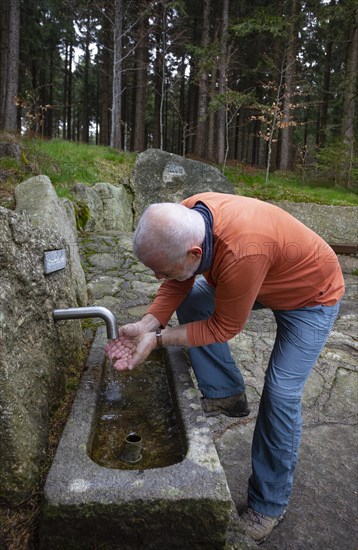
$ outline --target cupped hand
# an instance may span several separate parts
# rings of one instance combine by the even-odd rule
[[[136,342],[134,339],[130,339],[123,335],[118,337],[118,339],[108,342],[106,346],[106,352],[108,357],[113,360],[114,364],[114,368],[118,370],[130,370],[133,368],[132,364],[133,357],[136,347]]]
[[[155,335],[151,332],[141,335],[136,331],[132,329],[128,330],[123,330],[134,325],[127,325],[119,330],[119,335],[118,339],[109,342],[106,347],[106,353],[114,362],[114,368],[120,371],[125,370],[131,370],[136,366],[144,362],[150,353],[156,346]]]

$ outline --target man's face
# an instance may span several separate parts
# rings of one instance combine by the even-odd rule
[[[162,258],[156,259],[151,261],[146,264],[154,273],[156,278],[159,280],[163,279],[168,280],[184,281],[192,277],[199,267],[200,259],[194,256],[188,254],[185,260],[181,263],[170,263]]]

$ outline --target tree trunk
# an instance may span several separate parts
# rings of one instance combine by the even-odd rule
[[[29,121],[29,128],[30,132],[33,132],[36,136],[38,129],[38,70],[37,72],[38,67],[34,60],[32,60],[31,67],[31,81],[32,89],[31,106],[30,111],[31,113]]]
[[[113,70],[113,84],[112,107],[111,143],[111,147],[120,151],[122,145],[121,132],[121,104],[122,82],[122,31],[123,9],[122,0],[115,0],[115,11],[114,34],[114,47]]]
[[[147,0],[142,0],[140,4],[139,10],[142,15],[140,19],[138,37],[138,42],[136,50],[136,55],[135,72],[136,76],[135,99],[134,130],[134,151],[140,152],[145,150],[146,146],[145,118],[146,108],[147,69],[148,59],[148,46],[147,42],[148,30],[148,16],[145,12],[147,5]]]
[[[101,56],[99,62],[99,92],[100,96],[99,99],[100,103],[99,108],[99,144],[107,146],[110,142],[110,85],[111,59],[110,50],[112,49],[111,38],[111,22],[110,3],[105,1],[102,17],[102,28],[103,32],[101,36],[102,48]]]
[[[155,67],[156,67],[154,79],[154,105],[153,128],[153,147],[159,149],[160,149],[161,145],[161,103],[162,83],[162,79],[161,74],[156,70],[160,69],[160,61],[156,59]]]
[[[208,98],[208,92],[207,88],[208,84],[208,73],[204,61],[206,60],[202,60],[199,77],[198,96],[197,121],[197,126],[194,153],[200,157],[205,157],[206,131],[206,122]],[[203,16],[202,31],[201,46],[203,50],[207,49],[209,42],[210,18],[210,0],[203,0]]]
[[[319,146],[322,147],[325,145],[326,139],[327,126],[328,116],[328,111],[330,95],[330,81],[331,71],[332,49],[332,39],[330,39],[327,44],[326,51],[323,79],[322,101],[321,108],[320,119],[319,142]]]
[[[346,157],[345,168],[347,187],[351,187],[351,178],[353,161],[355,137],[354,133],[355,125],[356,109],[358,86],[358,7],[356,7],[351,22],[351,28],[350,39],[348,45],[345,79],[343,113],[341,131],[343,141],[346,146]]]
[[[20,30],[20,0],[2,0],[2,14],[0,32],[1,34],[0,49],[0,128],[9,131],[15,131],[17,127],[16,104],[16,98],[18,91],[19,44]]]
[[[100,145],[109,145],[110,135],[110,120],[109,116],[110,110],[110,80],[108,71],[110,67],[110,56],[108,51],[107,51],[100,70],[101,79],[100,86],[100,100],[101,104],[99,108],[100,111],[99,116],[100,124],[99,137],[99,141]]]
[[[49,86],[48,101],[49,107],[46,113],[46,119],[45,134],[47,138],[52,139],[53,127],[53,122],[54,102],[53,98],[54,96],[53,92],[54,82],[54,64],[53,62],[55,51],[52,47],[51,49],[50,56]]]
[[[208,131],[207,142],[208,140],[207,147],[207,159],[214,161],[216,156],[215,153],[215,142],[216,114],[214,109],[209,109]],[[215,67],[213,67],[212,72],[210,86],[210,97],[214,97],[216,90],[216,77],[217,71]]]
[[[178,154],[185,156],[185,94],[185,54],[182,54],[182,60],[180,70],[180,85],[179,108],[178,135]]]
[[[73,113],[72,104],[72,93],[73,83],[72,85],[73,77],[72,69],[73,51],[73,46],[72,41],[70,41],[69,48],[69,52],[68,69],[67,73],[68,77],[67,92],[67,139],[72,141],[74,132],[72,126],[72,111]]]
[[[163,50],[163,14],[164,8],[162,4],[158,2],[156,9],[154,29],[155,49],[154,72],[153,80],[154,94],[153,134],[153,148],[160,148],[161,144],[161,116],[162,94],[163,70],[164,53]]]
[[[222,15],[221,36],[219,70],[218,92],[220,95],[224,95],[227,89],[227,39],[229,15],[229,8],[230,0],[223,0]],[[219,109],[218,114],[217,143],[217,161],[220,165],[224,162],[225,156],[226,117],[226,108],[224,106]]]
[[[292,110],[291,105],[294,98],[295,85],[296,67],[297,43],[297,15],[301,8],[299,0],[292,0],[291,16],[292,18],[291,26],[286,53],[285,78],[285,92],[283,98],[283,119],[281,124],[280,149],[280,169],[284,170],[288,170],[292,169],[293,128],[291,121],[291,114]]]
[[[354,126],[356,109],[357,95],[358,69],[358,7],[356,7],[351,22],[351,30],[348,46],[345,79],[344,96],[343,113],[341,129],[342,140],[353,149],[354,135]]]
[[[195,62],[191,58],[190,63],[190,72],[188,82],[187,103],[186,126],[186,144],[185,148],[187,153],[193,153],[194,147],[194,138],[193,134],[194,130],[196,116],[197,94],[197,86],[195,82],[196,68]]]
[[[84,68],[83,89],[83,95],[82,118],[82,141],[88,144],[89,140],[89,93],[88,95],[89,87],[89,76],[90,54],[89,46],[90,44],[90,19],[88,16],[87,22],[87,26],[85,48],[85,64]]]
[[[243,152],[242,154],[243,149],[244,129],[244,123],[246,110],[243,107],[238,114],[237,121],[237,132],[235,150],[235,157],[240,163],[243,159]]]
[[[65,48],[64,73],[63,84],[63,111],[62,115],[63,121],[63,131],[62,136],[64,140],[66,136],[67,113],[68,90],[68,49],[69,47],[68,40],[66,37]],[[67,128],[67,138],[68,136],[68,126]]]

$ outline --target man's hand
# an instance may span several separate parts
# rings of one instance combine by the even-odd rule
[[[154,332],[149,332],[142,335],[139,339],[137,343],[136,347],[133,351],[132,361],[129,369],[133,368],[137,365],[142,364],[146,360],[149,355],[156,347],[156,338]]]
[[[133,368],[132,365],[133,354],[136,347],[136,342],[124,336],[119,336],[118,339],[109,341],[106,346],[106,353],[109,358],[113,360],[114,364],[113,366],[118,370],[125,370]]]
[[[150,353],[156,346],[155,332],[142,332],[140,323],[134,323],[132,324],[125,325],[119,329],[119,335],[118,339],[108,342],[106,349],[107,355],[114,360],[114,367],[118,370],[131,370],[137,365],[143,363]]]

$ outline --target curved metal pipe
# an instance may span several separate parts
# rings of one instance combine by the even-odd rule
[[[98,317],[103,319],[105,321],[107,330],[107,335],[108,339],[118,339],[118,325],[117,320],[114,314],[108,309],[104,307],[100,306],[89,306],[87,307],[71,308],[63,309],[59,309],[53,310],[53,317],[55,321],[59,320],[63,320],[87,318],[94,318]]]

